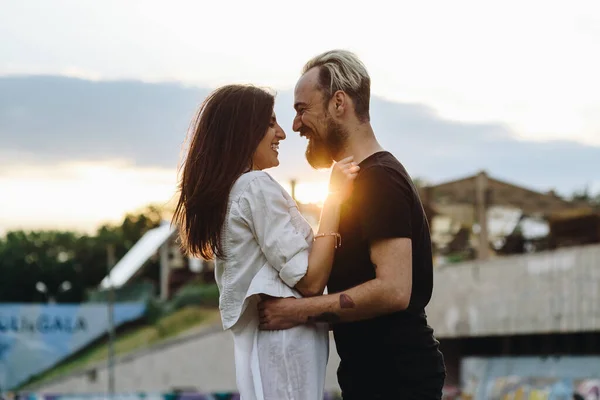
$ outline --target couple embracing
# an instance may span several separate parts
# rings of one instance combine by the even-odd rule
[[[331,168],[329,193],[322,210],[318,230],[315,234],[288,193],[264,170],[278,166],[279,147],[286,136],[274,112],[274,95],[250,85],[227,85],[212,92],[200,108],[187,154],[182,165],[179,199],[174,219],[179,227],[183,246],[191,254],[215,260],[215,274],[220,293],[220,310],[224,329],[233,333],[237,384],[242,400],[323,400],[326,368],[329,354],[329,329],[333,332],[341,362],[337,373],[344,400],[365,399],[441,399],[445,375],[444,360],[424,310],[431,297],[433,285],[432,248],[428,223],[416,188],[401,162],[379,145],[370,123],[370,78],[364,64],[351,52],[335,49],[308,60],[295,87],[293,130],[309,140],[305,155],[312,168]]]

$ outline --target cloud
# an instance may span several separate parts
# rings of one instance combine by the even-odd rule
[[[0,76],[0,167],[34,163],[52,165],[63,162],[124,160],[138,167],[176,168],[187,131],[196,110],[209,91],[203,88],[189,87],[174,83],[147,83],[135,81],[97,81],[55,76]],[[485,168],[493,176],[542,190],[554,188],[566,193],[598,180],[596,173],[600,168],[600,148],[567,141],[535,142],[518,140],[503,123],[474,124],[444,119],[429,107],[419,104],[397,103],[374,97],[372,101],[372,122],[381,144],[399,158],[413,175],[436,182],[468,175]],[[297,136],[290,128],[293,115],[291,92],[285,91],[278,94],[276,112],[289,138],[281,146],[281,166],[271,171],[279,180],[297,178],[307,180],[323,179],[325,172],[313,172],[304,159],[305,140]]]
[[[207,92],[171,84],[148,84],[131,81],[107,82],[95,82],[73,78],[40,76],[32,77],[0,78],[0,147],[4,151],[11,151],[13,159],[22,155],[43,162],[52,162],[68,160],[89,160],[126,159],[142,166],[171,166],[176,163],[182,141],[195,110]]]

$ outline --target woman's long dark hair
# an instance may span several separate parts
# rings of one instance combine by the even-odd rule
[[[274,107],[274,96],[263,89],[247,85],[229,85],[220,88],[211,93],[202,104],[196,118],[189,148],[182,164],[182,170],[179,185],[179,197],[172,222],[178,225],[183,250],[188,254],[208,259],[225,257],[221,241],[221,235],[226,216],[230,191],[236,179],[251,168],[253,155],[268,129]]]

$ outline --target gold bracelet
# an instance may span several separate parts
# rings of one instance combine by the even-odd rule
[[[316,239],[328,236],[333,236],[336,238],[335,249],[341,247],[341,235],[338,233],[333,232],[331,233],[324,233],[315,235],[313,241],[317,240]]]

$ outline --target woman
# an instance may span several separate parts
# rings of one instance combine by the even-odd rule
[[[283,188],[262,170],[277,166],[279,143],[286,138],[274,115],[274,95],[253,86],[231,85],[218,89],[208,96],[199,111],[188,153],[183,165],[179,199],[174,218],[179,227],[183,245],[189,254],[215,260],[215,274],[220,293],[220,310],[224,329],[233,331],[237,386],[243,400],[309,400],[322,399],[328,353],[328,326],[306,325],[283,331],[259,331],[257,305],[261,296],[283,297],[319,295],[323,293],[331,269],[335,249],[340,243],[338,227],[340,205],[349,192],[359,169],[350,158],[337,163],[333,168],[330,180],[331,193],[323,206],[318,235],[313,235],[311,227],[299,212],[296,204]]]

